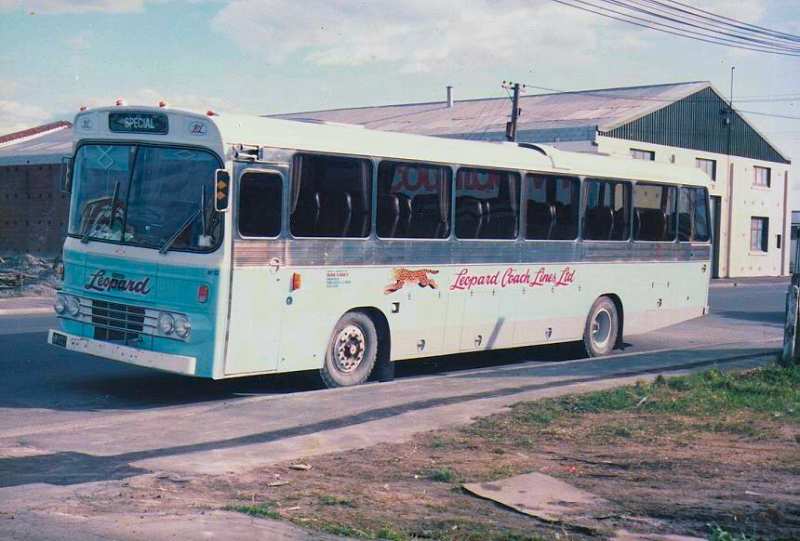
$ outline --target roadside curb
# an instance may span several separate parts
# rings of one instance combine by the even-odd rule
[[[18,308],[4,309],[0,308],[0,316],[19,315],[53,314],[55,313],[52,307],[30,307],[28,308]]]
[[[48,314],[54,314],[53,306],[54,296],[23,296],[21,297],[10,297],[0,298],[0,316],[21,315]]]

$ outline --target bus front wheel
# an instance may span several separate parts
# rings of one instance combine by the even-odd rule
[[[339,320],[334,328],[326,353],[324,365],[320,371],[322,381],[329,388],[357,385],[366,381],[376,364],[378,345],[378,335],[374,322],[366,313],[354,311],[347,313]]]
[[[616,304],[608,297],[604,296],[599,298],[594,302],[587,318],[583,339],[586,351],[589,357],[598,357],[611,354],[617,342],[619,327],[619,316]]]

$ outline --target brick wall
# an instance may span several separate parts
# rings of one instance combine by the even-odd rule
[[[8,166],[0,167],[0,253],[22,252],[46,255],[55,255],[60,253],[66,230],[69,200],[68,195],[61,191],[63,165],[40,165]]]

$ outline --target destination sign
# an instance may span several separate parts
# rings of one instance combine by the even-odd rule
[[[162,113],[140,112],[113,112],[109,113],[109,128],[111,132],[126,133],[136,133],[167,134],[169,127],[168,118],[166,114]]]

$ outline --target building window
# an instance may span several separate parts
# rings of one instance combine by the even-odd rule
[[[651,161],[655,160],[655,151],[650,151],[632,148],[630,151],[632,158],[637,159]]]
[[[706,173],[713,181],[716,181],[716,160],[705,159],[701,158],[696,158],[696,167],[700,169]]]
[[[751,217],[751,251],[760,252],[768,252],[769,222],[768,218],[760,217]]]
[[[771,172],[770,168],[762,167],[758,166],[754,166],[754,185],[759,186],[766,187],[770,187],[771,183]]]

